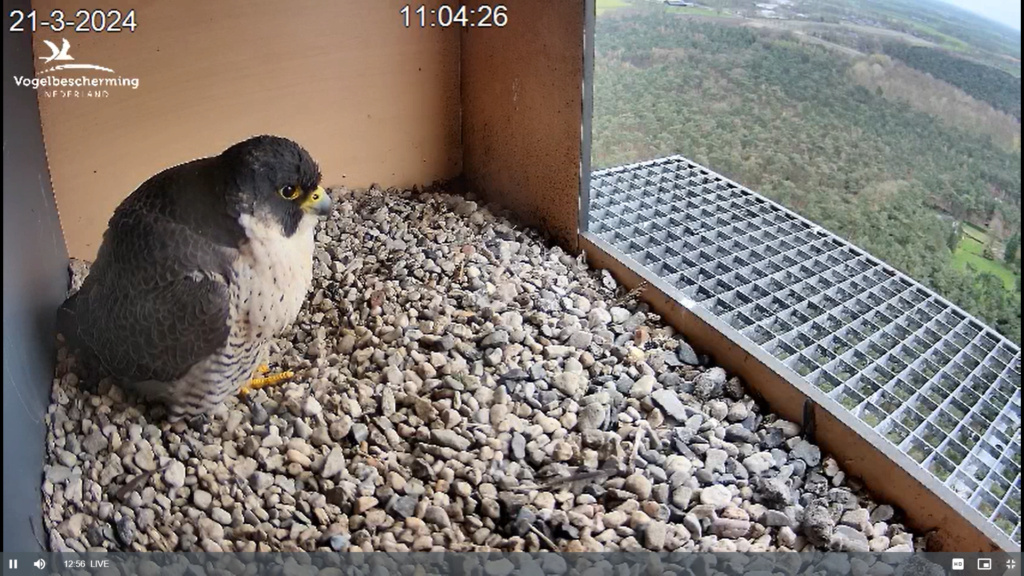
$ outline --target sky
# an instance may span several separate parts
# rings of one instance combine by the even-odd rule
[[[967,10],[1008,26],[1016,30],[1021,30],[1021,0],[943,0],[946,2]]]

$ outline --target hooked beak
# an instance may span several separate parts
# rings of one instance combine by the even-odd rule
[[[325,216],[330,214],[332,203],[329,194],[321,187],[317,187],[306,199],[301,205],[302,209],[308,213],[312,213],[318,216]]]

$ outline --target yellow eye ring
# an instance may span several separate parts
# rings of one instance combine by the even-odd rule
[[[288,185],[281,189],[279,193],[284,199],[288,200],[292,200],[296,199],[299,195],[299,191],[298,187],[292,185]]]

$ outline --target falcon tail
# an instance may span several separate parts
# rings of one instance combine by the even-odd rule
[[[99,381],[108,374],[104,369],[101,361],[90,348],[81,331],[79,311],[83,301],[77,292],[67,298],[57,311],[57,333],[64,336],[64,346],[74,359],[75,372],[79,379],[79,387],[97,394]]]
[[[81,346],[78,336],[78,320],[77,315],[78,293],[69,296],[59,308],[57,312],[57,324],[56,322],[57,333],[63,335],[68,348],[73,350]]]

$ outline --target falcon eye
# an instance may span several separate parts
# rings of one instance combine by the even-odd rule
[[[298,187],[292,185],[288,185],[280,190],[280,195],[284,198],[288,200],[292,200],[296,199],[299,195],[299,191]]]

